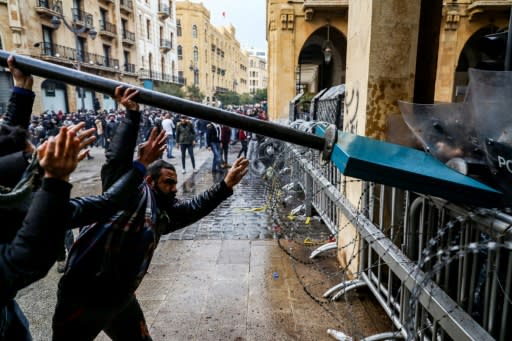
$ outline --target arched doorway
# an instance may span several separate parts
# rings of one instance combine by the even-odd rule
[[[497,27],[492,25],[480,29],[471,36],[465,44],[462,50],[458,60],[455,76],[453,96],[453,102],[459,102],[463,101],[467,85],[469,81],[468,76],[468,69],[473,68],[489,70],[504,70],[504,63],[506,51],[506,44],[503,40],[487,38],[484,36],[502,31]]]
[[[67,97],[67,88],[65,83],[51,79],[47,79],[41,83],[41,92],[42,104],[43,110],[53,111],[57,112],[61,110],[65,113],[69,112],[68,108]]]
[[[326,88],[345,83],[346,51],[347,42],[345,36],[333,26],[326,25],[313,32],[310,37],[306,40],[300,52],[296,70],[296,87],[297,93],[303,90],[306,92],[315,93]]]

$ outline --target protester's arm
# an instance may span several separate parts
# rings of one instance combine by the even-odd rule
[[[172,206],[165,209],[169,218],[166,230],[162,232],[166,234],[189,225],[199,220],[207,215],[222,203],[226,199],[233,194],[233,187],[238,184],[248,171],[248,161],[243,158],[238,158],[233,164],[223,181],[213,186],[208,190],[197,196],[191,199],[182,201],[176,200]]]
[[[147,141],[143,143],[139,149],[139,156],[138,160],[132,162],[131,169],[114,183],[108,190],[101,195],[75,198],[70,201],[70,211],[72,211],[72,217],[71,228],[84,226],[99,221],[106,220],[121,209],[128,209],[133,205],[137,205],[140,194],[139,186],[142,182],[146,171],[146,167],[151,163],[159,158],[165,149],[167,136],[163,130],[159,135],[154,128]]]
[[[64,232],[69,223],[70,214],[66,209],[70,194],[71,186],[68,182],[70,173],[76,168],[77,163],[85,157],[85,153],[81,149],[94,141],[87,135],[81,139],[75,135],[83,126],[83,124],[69,129],[65,127],[61,128],[59,133],[56,137],[52,137],[38,148],[39,162],[44,171],[44,176],[41,188],[34,196],[32,203],[20,229],[11,243],[0,245],[0,295],[1,299],[14,297],[16,291],[41,278],[45,275],[56,259],[59,248],[64,243]]]
[[[19,126],[25,129],[28,129],[30,118],[35,97],[33,90],[32,92],[33,79],[31,75],[26,75],[15,67],[15,61],[13,56],[10,56],[7,61],[9,69],[15,81],[15,85],[8,103],[7,111],[4,117],[4,123],[13,126]]]
[[[115,89],[115,93],[114,97],[118,103],[122,104],[126,108],[127,112],[125,116],[121,121],[118,126],[105,153],[106,157],[106,161],[101,170],[102,188],[103,192],[107,190],[122,176],[131,169],[132,165],[133,157],[137,140],[141,116],[139,110],[139,105],[132,99],[139,93],[133,88],[124,88],[120,86]]]

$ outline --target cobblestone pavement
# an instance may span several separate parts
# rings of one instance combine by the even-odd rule
[[[299,222],[290,230],[286,231],[274,221],[265,206],[267,197],[266,184],[259,176],[247,175],[235,189],[234,195],[206,217],[194,224],[163,237],[157,249],[148,273],[137,292],[137,296],[143,308],[153,340],[331,340],[326,332],[327,328],[334,328],[359,336],[387,331],[390,327],[376,303],[363,291],[352,295],[342,302],[328,302],[321,297],[324,291],[341,281],[343,275],[339,272],[334,251],[326,253],[312,261],[307,257],[316,246],[305,246],[302,242],[305,235],[314,240],[325,241],[330,233],[318,220],[307,226]],[[54,267],[44,279],[19,292],[17,299],[29,319],[34,340],[51,340],[51,317],[55,304],[55,292],[60,276]],[[189,198],[205,190],[214,183],[221,180],[223,175],[211,174],[211,154],[205,150],[196,150],[196,165],[199,173],[188,172],[182,175],[179,159],[169,160],[177,166],[180,198]],[[93,149],[94,160],[84,161],[73,175],[75,196],[99,192],[99,168],[103,160],[102,150]],[[234,160],[239,146],[233,146],[228,160]],[[110,339],[102,333],[95,341]]]

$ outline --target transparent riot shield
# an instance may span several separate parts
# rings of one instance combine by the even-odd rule
[[[403,117],[406,123],[411,130],[421,142],[426,152],[430,153],[436,158],[464,174],[473,172],[480,173],[485,165],[484,157],[478,141],[476,133],[471,120],[466,112],[464,103],[417,104],[399,101],[399,106]]]
[[[469,69],[469,85],[465,100],[466,108],[472,118],[479,139],[482,143],[482,148],[487,162],[494,177],[495,182],[501,190],[505,192],[510,202],[512,198],[512,71],[494,71]]]

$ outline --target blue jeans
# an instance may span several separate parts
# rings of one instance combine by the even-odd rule
[[[221,165],[222,160],[221,156],[220,147],[220,143],[218,142],[213,142],[211,143],[211,147],[213,154],[213,160],[212,167],[212,171],[220,171],[222,170]]]
[[[167,157],[169,158],[173,157],[172,153],[174,145],[174,137],[169,135],[168,137],[167,144]]]

